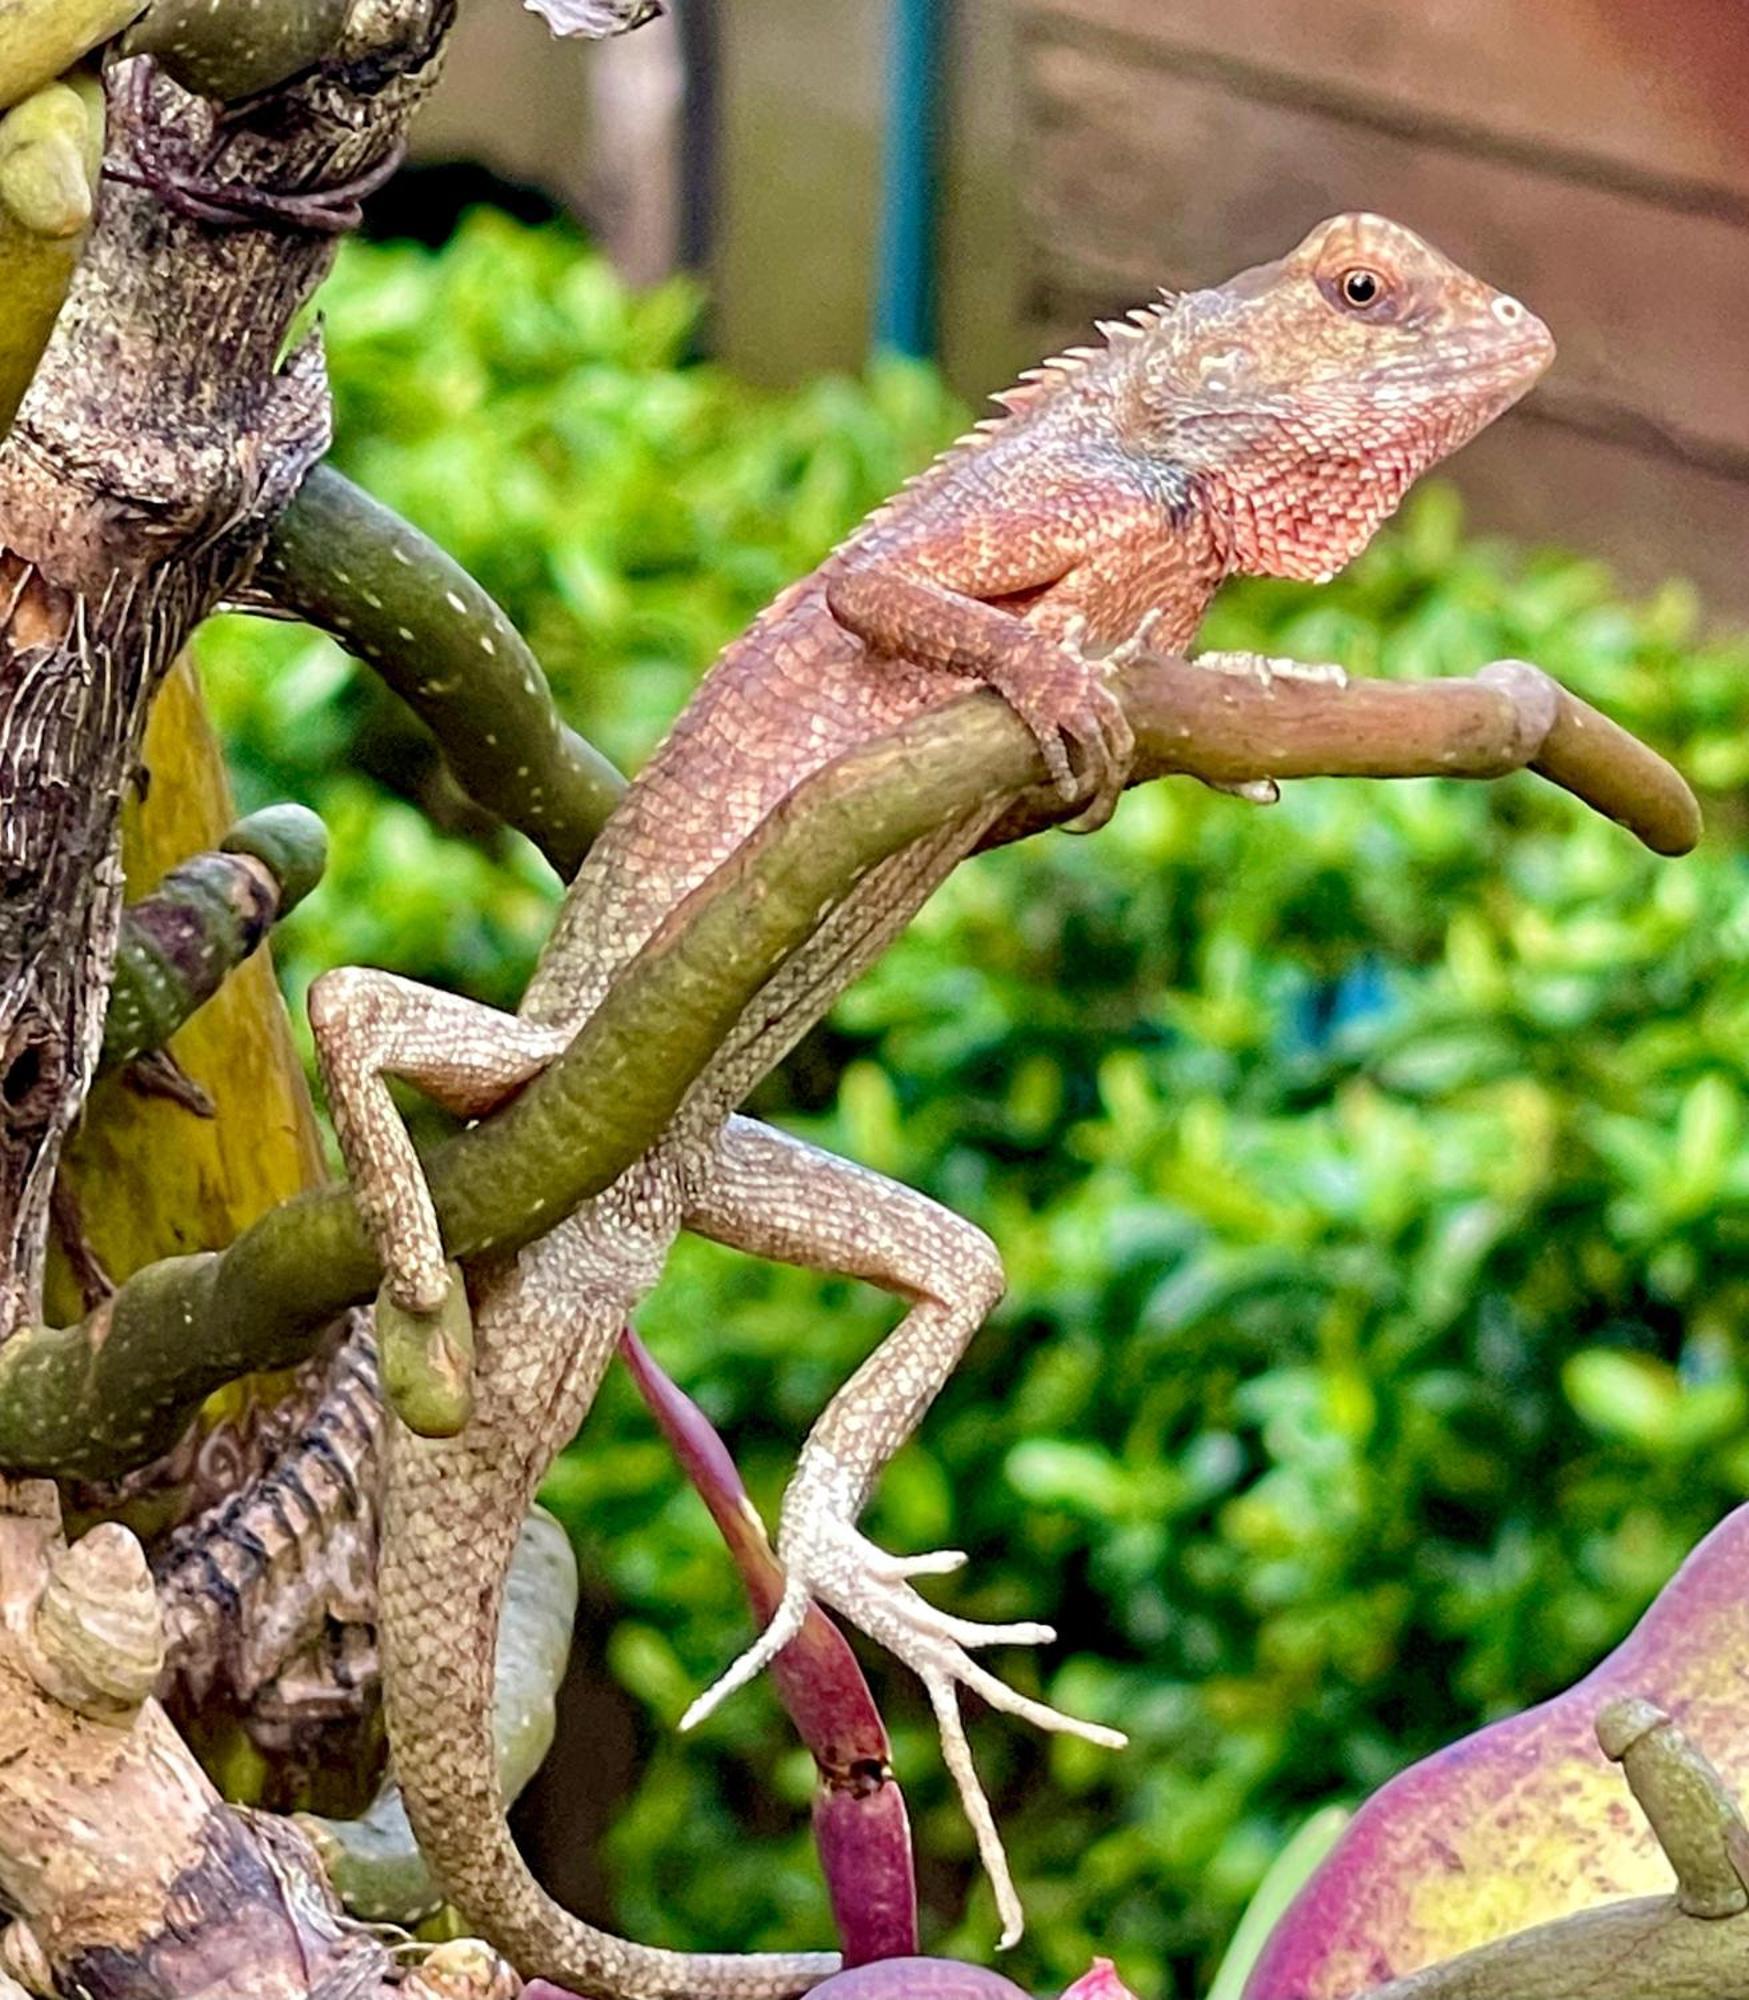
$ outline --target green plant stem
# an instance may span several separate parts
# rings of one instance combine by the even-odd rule
[[[970,695],[848,755],[800,785],[738,852],[678,906],[557,1060],[504,1109],[434,1151],[425,1164],[449,1254],[511,1253],[612,1181],[655,1142],[751,998],[867,867],[998,794],[1017,796],[1003,835],[1014,838],[1071,810],[1042,788],[1043,765],[1030,733],[995,695]],[[206,1393],[239,1374],[299,1359],[326,1318],[375,1292],[380,1268],[347,1191],[311,1191],[270,1212],[221,1253],[166,1261],[141,1271],[76,1327],[23,1327],[0,1351],[0,1466],[43,1473],[113,1476],[164,1449]],[[1119,683],[1140,747],[1135,780],[1184,771],[1223,782],[1324,774],[1490,776],[1536,764],[1548,743],[1561,742],[1559,780],[1666,852],[1698,821],[1688,789],[1665,762],[1530,668],[1511,663],[1491,679],[1401,684],[1270,678],[1155,658],[1133,665]]]
[[[470,796],[534,842],[565,880],[571,877],[626,785],[608,759],[562,722],[535,655],[495,601],[435,542],[326,464],[315,468],[274,527],[256,577],[271,603],[326,632],[380,675],[434,733],[457,779]]]
[[[143,0],[10,0],[0,11],[0,111],[22,101],[114,36],[139,12]]]
[[[225,0],[221,7],[208,0],[155,0],[123,41],[126,55],[152,54],[166,73],[187,90],[225,103],[256,95],[303,73],[339,47],[351,0]],[[126,13],[140,11],[136,0]]]
[[[99,1061],[100,1068],[114,1068],[162,1046],[259,946],[272,924],[289,912],[319,881],[326,861],[326,833],[320,818],[299,805],[269,807],[238,822],[225,836],[219,850],[193,855],[167,874],[155,891],[124,909]]]

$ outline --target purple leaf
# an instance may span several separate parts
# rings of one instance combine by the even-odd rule
[[[1246,2000],[1339,2000],[1509,1934],[1611,1900],[1665,1894],[1671,1889],[1671,1867],[1594,1735],[1599,1710],[1618,1696],[1641,1695],[1663,1708],[1727,1777],[1749,1771],[1749,1592],[1749,1512],[1737,1509],[1696,1548],[1626,1640],[1587,1677],[1553,1699],[1455,1742],[1394,1778],[1366,1803],[1271,1933],[1245,1987]]]
[[[822,1610],[813,1606],[799,1635],[778,1656],[771,1669],[777,1690],[815,1760],[820,1779],[812,1811],[815,1835],[847,1966],[855,1967],[916,1952],[916,1894],[909,1828],[902,1793],[889,1768],[889,1741],[871,1694],[846,1640]],[[629,1327],[621,1335],[621,1352],[634,1380],[723,1535],[759,1621],[770,1620],[782,1594],[784,1575],[727,1449],[707,1418],[667,1377]]]

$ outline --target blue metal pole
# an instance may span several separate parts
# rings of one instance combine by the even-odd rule
[[[920,357],[934,352],[934,244],[938,191],[938,157],[949,0],[890,0],[887,121],[873,337],[878,347]]]

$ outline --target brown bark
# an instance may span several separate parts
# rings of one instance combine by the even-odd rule
[[[344,1925],[306,1846],[289,1831],[225,1807],[155,1702],[146,1698],[161,1650],[155,1601],[140,1549],[124,1528],[99,1528],[68,1550],[61,1541],[54,1489],[43,1482],[0,1483],[0,1901],[22,1913],[0,1950],[8,1969],[34,1987],[48,1979],[98,2000],[179,2000],[247,1994],[253,2000],[307,1995],[324,1976],[356,1973],[358,1994],[375,1992],[388,1966],[381,1945]]]
[[[454,0],[366,0],[329,65],[234,112],[214,152],[215,112],[139,61],[111,69],[111,155],[100,220],[49,351],[0,458],[0,1339],[40,1311],[49,1202],[62,1143],[78,1114],[99,1046],[121,896],[120,807],[137,770],[151,696],[196,622],[248,577],[270,522],[327,443],[328,406],[317,344],[280,352],[331,254],[331,230],[352,188],[393,164],[407,117],[432,80]],[[113,1996],[372,1994],[387,1988],[389,1955],[341,1916],[300,1834],[225,1806],[150,1694],[163,1652],[158,1613],[143,1555],[128,1530],[108,1523],[66,1548],[52,1484],[0,1479],[0,1904],[18,1913],[0,1960],[26,1986]]]
[[[280,348],[330,257],[332,236],[303,226],[222,226],[174,212],[178,196],[109,181],[96,233],[41,371],[0,459],[0,1332],[39,1307],[45,1218],[56,1159],[93,1064],[120,901],[116,819],[137,762],[150,695],[195,623],[249,574],[270,521],[327,442],[327,403],[316,345],[307,341],[281,366]],[[112,160],[155,161],[174,178],[198,180],[208,209],[261,189],[299,201],[368,178],[393,160],[407,115],[430,82],[451,0],[389,0],[358,10],[350,43],[333,69],[269,95],[230,119],[219,167],[203,168],[214,112],[138,62],[111,70]]]

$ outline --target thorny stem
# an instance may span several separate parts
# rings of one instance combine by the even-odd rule
[[[510,620],[487,592],[431,539],[326,464],[316,466],[274,526],[255,579],[257,596],[328,633],[377,673],[433,732],[459,782],[470,796],[534,842],[561,875],[569,880],[626,785],[611,763],[560,718],[539,662]]]
[[[521,1247],[613,1179],[655,1142],[747,1002],[865,868],[998,792],[1018,798],[999,835],[1010,839],[1062,815],[1029,732],[997,697],[977,693],[850,754],[798,787],[751,840],[677,908],[560,1057],[509,1106],[435,1151],[426,1166],[449,1253],[460,1258]],[[1312,775],[1489,777],[1520,768],[1540,769],[1663,853],[1682,852],[1698,834],[1698,809],[1682,780],[1660,757],[1533,669],[1511,662],[1478,679],[1406,684],[1278,677],[1149,657],[1127,669],[1119,686],[1140,743],[1136,780],[1182,771],[1227,782]],[[381,1273],[348,1193],[341,1188],[304,1194],[269,1213],[220,1254],[166,1261],[140,1272],[76,1327],[23,1327],[0,1351],[0,1464],[43,1472],[111,1477],[164,1449],[208,1391],[239,1374],[300,1359],[327,1318],[374,1293]]]

